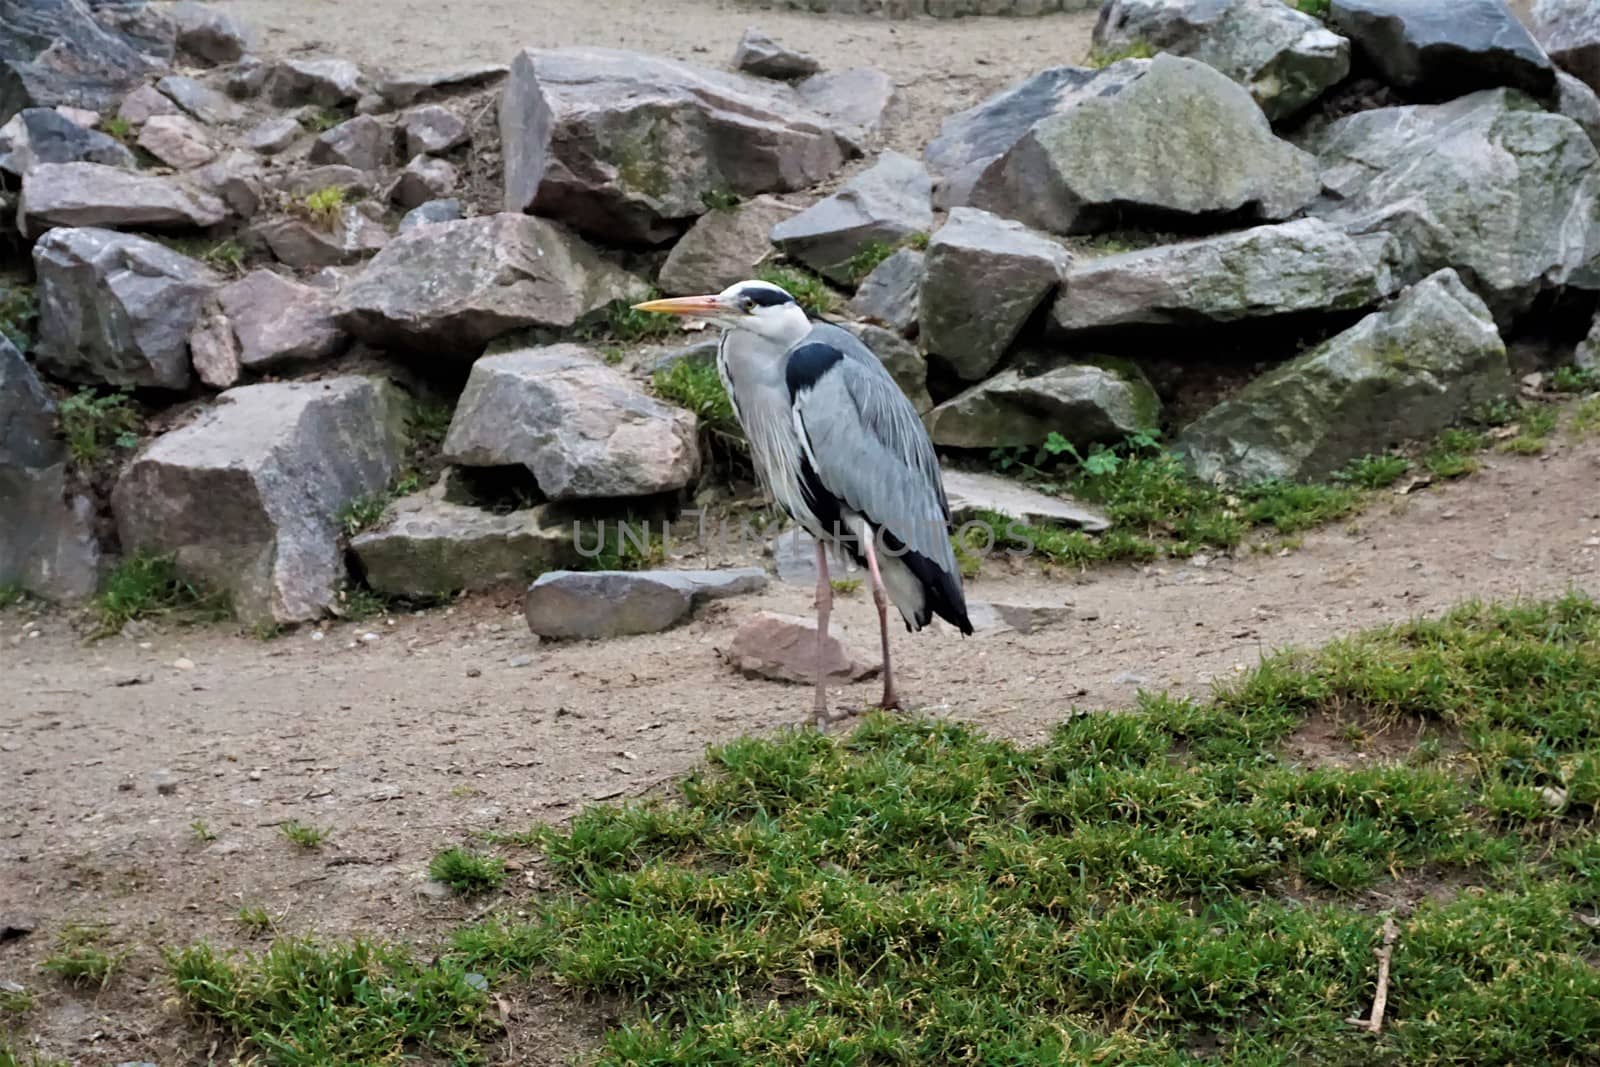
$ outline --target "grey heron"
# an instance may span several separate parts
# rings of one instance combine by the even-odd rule
[[[887,620],[891,601],[910,631],[920,630],[936,615],[971,635],[961,578],[948,533],[950,514],[936,453],[917,413],[879,359],[850,332],[829,323],[813,321],[788,291],[764,281],[743,281],[718,294],[657,300],[634,305],[637,310],[696,318],[722,327],[716,366],[749,443],[757,474],[770,496],[817,541],[817,668],[815,711],[819,730],[835,717],[828,710],[823,662],[833,592],[828,573],[828,546],[834,546],[868,569],[879,619],[883,666],[883,709],[900,707],[892,671]]]

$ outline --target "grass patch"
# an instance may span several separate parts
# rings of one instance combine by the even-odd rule
[[[1410,469],[1410,462],[1405,457],[1385,454],[1367,456],[1353,462],[1336,477],[1340,480],[1363,489],[1374,490],[1388,488],[1397,482]]]
[[[158,617],[172,618],[182,622],[216,622],[232,616],[231,598],[226,591],[213,590],[180,574],[172,556],[135,555],[120,562],[107,579],[93,606],[99,621],[100,636],[118,633],[129,621]]]
[[[23,1054],[15,1049],[0,1035],[0,1067],[74,1067],[69,1061],[54,1058],[42,1057],[33,1053]]]
[[[32,1010],[35,1003],[35,998],[32,992],[24,988],[12,988],[0,987],[0,1015],[13,1018],[23,1015]]]
[[[345,122],[350,116],[338,108],[325,107],[304,113],[300,120],[302,126],[317,133],[323,133]]]
[[[642,301],[618,300],[608,304],[600,321],[579,328],[578,336],[587,341],[608,341],[625,344],[669,339],[678,335],[683,327],[678,317],[634,310],[632,304]],[[664,295],[653,287],[646,294],[645,300],[654,300]]]
[[[421,487],[420,474],[410,470],[385,489],[361,495],[346,503],[339,511],[337,519],[346,537],[352,537],[377,525],[390,504],[395,500],[418,491]]]
[[[80,466],[90,466],[115,451],[126,451],[137,446],[143,425],[143,418],[126,392],[99,393],[89,388],[84,388],[59,403],[58,418],[71,455]]]
[[[1574,405],[1570,428],[1572,434],[1581,439],[1600,433],[1600,394],[1580,401]]]
[[[34,290],[31,286],[15,285],[0,286],[0,333],[25,355],[32,350],[37,331],[39,308]]]
[[[1101,69],[1127,59],[1152,59],[1157,53],[1157,49],[1147,41],[1135,40],[1124,46],[1113,49],[1092,49],[1086,64],[1093,69]]]
[[[852,595],[862,587],[864,581],[859,578],[839,578],[830,580],[830,585],[835,593],[847,596]]]
[[[1303,13],[1325,20],[1329,17],[1331,6],[1330,0],[1286,0],[1290,6]]]
[[[742,202],[742,198],[735,192],[725,189],[708,190],[702,194],[702,202],[708,212],[732,210]]]
[[[846,263],[845,268],[853,284],[858,284],[896,251],[895,246],[884,242],[870,242],[857,251]]]
[[[44,959],[39,966],[76,987],[92,986],[103,989],[130,954],[132,950],[110,952],[103,947],[108,935],[108,928],[100,924],[67,924],[58,936],[55,951]]]
[[[720,461],[723,466],[747,465],[748,445],[716,366],[688,360],[681,360],[655,373],[652,386],[658,396],[697,415],[702,451]]]
[[[1475,455],[1488,447],[1488,437],[1480,431],[1464,428],[1453,428],[1445,431],[1423,452],[1422,463],[1434,476],[1445,479],[1457,478],[1476,472],[1481,465]]]
[[[1513,436],[1498,443],[1496,449],[1502,452],[1519,455],[1537,455],[1543,453],[1549,442],[1549,437],[1556,430],[1559,420],[1559,412],[1555,407],[1546,405],[1524,407],[1515,425],[1518,432]]]
[[[429,876],[461,895],[481,894],[498,888],[506,881],[505,861],[497,857],[475,853],[455,846],[436,854],[430,862],[428,869]]]
[[[119,115],[107,115],[101,117],[99,127],[101,131],[118,140],[130,144],[135,138],[135,133],[133,125],[129,120]]]
[[[21,603],[27,599],[27,592],[19,585],[4,584],[0,586],[0,611]]]
[[[1235,1064],[1583,1063],[1600,1041],[1600,933],[1572,918],[1600,905],[1600,856],[1591,827],[1600,788],[1600,606],[1573,595],[1551,603],[1462,608],[1443,618],[1358,636],[1311,655],[1275,657],[1208,702],[1147,698],[1136,712],[1071,717],[1041,746],[1026,749],[963,725],[877,716],[841,738],[799,732],[726,744],[667,801],[589,808],[562,830],[540,829],[534,835],[561,884],[523,919],[497,918],[459,933],[450,965],[552,980],[576,996],[618,997],[631,1005],[604,1038],[598,1064],[1200,1064],[1217,1047]],[[1366,732],[1446,731],[1464,750],[1447,760],[1436,746],[1360,767],[1299,765],[1285,744],[1310,716],[1360,717]],[[1376,1039],[1343,1022],[1370,1007],[1380,924],[1361,889],[1417,901],[1400,912],[1387,1026]],[[1566,808],[1525,801],[1547,785],[1567,789]],[[1423,892],[1430,879],[1472,887],[1456,894]]]
[[[1589,392],[1600,388],[1600,373],[1574,366],[1560,366],[1552,374],[1549,387],[1553,392],[1572,394]]]
[[[330,186],[307,193],[298,204],[299,211],[311,223],[326,231],[331,231],[336,228],[346,203],[346,189],[339,186]]]
[[[251,936],[257,936],[269,932],[274,928],[275,924],[270,915],[265,908],[257,906],[242,906],[235,915],[235,922],[244,933]]]
[[[580,558],[576,569],[594,571],[646,570],[660,566],[665,562],[666,555],[663,531],[647,522],[628,516],[617,520],[599,520],[592,524],[578,522],[574,527],[574,535]]]
[[[198,843],[206,844],[216,840],[217,835],[202,818],[192,821],[189,827],[191,838]]]
[[[820,277],[798,267],[770,265],[758,272],[757,279],[780,287],[792,295],[804,310],[812,316],[823,316],[833,311],[836,303],[835,294]]]
[[[291,844],[301,849],[308,850],[319,850],[331,835],[329,829],[316,827],[294,820],[280,825],[279,830],[282,836]]]

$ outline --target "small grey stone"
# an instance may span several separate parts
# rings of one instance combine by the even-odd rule
[[[170,770],[162,769],[151,773],[151,780],[159,795],[173,795],[178,791],[179,779]]]
[[[86,162],[132,170],[138,167],[132,153],[123,144],[103,133],[83,127],[64,116],[56,109],[30,108],[16,114],[0,128],[0,170],[20,178],[39,164]]]
[[[224,81],[225,91],[233,98],[243,100],[258,96],[265,88],[272,71],[272,66],[258,56],[246,54],[227,71]]]
[[[387,127],[377,119],[369,115],[362,115],[344,122],[322,133],[313,144],[308,157],[311,163],[344,165],[363,172],[378,170],[392,159],[392,137]]]
[[[246,147],[265,155],[273,155],[287,150],[297,142],[304,132],[304,128],[296,117],[284,115],[267,120],[255,127],[246,136],[245,141]]]
[[[408,211],[399,224],[399,233],[405,233],[418,226],[456,221],[464,217],[462,204],[459,199],[449,198],[428,201]]]
[[[448,161],[419,154],[410,161],[387,192],[387,199],[408,210],[429,202],[443,199],[456,190],[459,183],[458,169]]]
[[[279,188],[290,197],[302,197],[329,188],[338,188],[363,195],[372,192],[375,187],[371,176],[361,170],[342,164],[328,164],[290,174],[279,182]]]
[[[903,247],[888,256],[861,281],[847,309],[853,317],[877,324],[902,335],[909,334],[917,324],[920,302],[920,295],[926,272],[925,257],[922,252]]]
[[[391,108],[403,108],[431,94],[481,86],[504,78],[510,68],[503,64],[478,64],[442,69],[392,74],[382,79],[377,86],[377,92]]]
[[[176,115],[184,112],[168,97],[152,85],[141,85],[128,94],[122,101],[117,112],[118,117],[135,126],[140,126],[151,118],[160,115]]]
[[[680,624],[700,601],[760,590],[767,581],[763,571],[755,568],[732,572],[646,571],[551,572],[540,577],[528,590],[525,610],[531,631],[542,638],[601,638],[659,632]]]
[[[328,108],[355,102],[363,92],[363,76],[360,68],[344,60],[321,59],[317,60],[282,60],[276,63],[267,79],[266,90],[274,104],[282,108],[310,103]]]
[[[993,512],[1028,522],[1054,523],[1079,528],[1092,533],[1110,529],[1110,520],[1096,510],[1065,497],[1047,495],[995,474],[945,470],[943,480],[954,521],[963,522],[982,512]]]
[[[301,269],[352,264],[380,252],[389,244],[389,235],[381,223],[362,210],[363,205],[347,205],[341,211],[331,227],[297,218],[278,219],[257,225],[254,231],[270,248],[276,258],[287,266]]]
[[[156,82],[156,88],[174,102],[178,107],[200,121],[212,125],[233,123],[242,121],[246,114],[242,107],[225,94],[189,77],[169,75]]]
[[[410,110],[400,117],[399,129],[405,140],[407,156],[442,154],[468,141],[468,129],[464,120],[447,108],[437,105],[425,105]]]
[[[811,55],[782,46],[760,31],[750,27],[745,31],[736,48],[733,59],[734,69],[762,77],[783,80],[802,78],[817,73],[821,64]]]
[[[179,49],[210,64],[231,63],[243,57],[249,49],[252,36],[246,27],[228,14],[210,5],[185,0],[169,8],[168,13],[176,27],[177,35],[176,42]]]
[[[863,680],[878,673],[882,666],[850,651],[835,634],[830,634],[822,645],[820,662],[816,622],[808,618],[771,612],[759,612],[740,626],[726,655],[729,664],[744,675],[797,684],[815,684],[820,666],[824,680],[838,684]]]
[[[161,162],[177,170],[191,170],[210,162],[217,155],[204,127],[185,116],[154,116],[142,127],[137,144]]]

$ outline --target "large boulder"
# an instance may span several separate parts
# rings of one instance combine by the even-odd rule
[[[33,254],[40,305],[38,365],[50,374],[70,381],[180,390],[189,386],[191,368],[187,341],[208,297],[222,280],[204,265],[146,238],[101,229],[77,228],[51,230],[35,246]]]
[[[1334,28],[1348,37],[1389,84],[1408,91],[1444,98],[1475,90],[1509,85],[1546,98],[1554,93],[1554,69],[1548,57],[1503,0],[1358,0],[1331,0],[1328,18]]]
[[[920,290],[920,343],[925,350],[940,357],[960,378],[972,382],[982,378],[997,365],[1037,308],[1055,291],[1071,260],[1061,244],[1018,223],[977,209],[960,207],[953,209],[945,225],[934,234],[926,251],[926,273]]]
[[[874,245],[896,245],[918,232],[924,233],[932,227],[931,180],[922,163],[895,152],[885,152],[873,166],[844,185],[841,190],[792,217],[780,221],[771,231],[771,240],[790,258],[804,263],[832,281],[851,285],[858,281],[851,262],[860,252]]]
[[[1579,343],[1574,354],[1574,364],[1578,369],[1592,373],[1600,374],[1600,316],[1597,316],[1593,325],[1584,340]]]
[[[407,496],[389,506],[375,529],[356,535],[350,545],[368,586],[385,595],[418,598],[438,597],[463,590],[475,591],[528,580],[548,570],[576,566],[581,560],[576,550],[573,526],[559,509],[549,505],[500,514],[444,501],[431,491]]]
[[[491,355],[475,361],[465,390],[459,400],[442,450],[447,461],[466,467],[524,466],[532,473],[542,491],[551,499],[630,497],[671,491],[689,485],[699,476],[700,459],[694,415],[646,395],[634,383],[602,363],[592,352],[574,344],[559,344]]]
[[[454,67],[383,74],[376,87],[376,94],[392,108],[404,108],[420,100],[441,94],[482,86],[503,79],[510,69],[504,64],[469,64]]]
[[[714,209],[701,216],[675,244],[662,266],[658,280],[661,289],[672,296],[718,292],[735,283],[755,277],[761,264],[774,254],[770,236],[774,227],[798,213],[800,209],[769,196],[760,196],[730,207]]]
[[[63,105],[108,112],[122,95],[160,66],[159,59],[148,56],[139,35],[117,26],[108,26],[94,18],[94,6],[79,0],[0,0],[0,123],[25,108]]]
[[[1108,361],[1057,366],[1030,377],[1012,368],[974,386],[932,410],[924,419],[936,446],[977,449],[1041,446],[1052,432],[1058,432],[1079,448],[1095,443],[1116,443],[1133,434],[1159,427],[1161,406],[1153,389],[1136,367],[1120,361]]]
[[[1556,112],[1574,121],[1582,128],[1596,147],[1600,150],[1600,96],[1585,83],[1572,75],[1563,71],[1557,73],[1557,85]]]
[[[524,611],[532,631],[540,637],[558,639],[597,639],[658,632],[672,628],[688,618],[696,606],[705,601],[761,591],[768,582],[765,573],[758,568],[717,571],[557,571],[544,574],[528,589]]]
[[[351,501],[387,488],[405,456],[406,404],[400,392],[383,380],[351,376],[312,381],[250,385],[226,391],[196,420],[157,439],[128,465],[113,491],[112,506],[124,550],[175,556],[179,572],[230,593],[235,614],[246,623],[291,623],[315,619],[335,609],[345,574],[338,513]]]
[[[1125,326],[1192,326],[1321,311],[1351,311],[1376,303],[1383,294],[1376,257],[1343,232],[1320,220],[1304,219],[1207,238],[1076,261],[1070,270],[1052,312],[1054,324],[1067,332]]]
[[[228,208],[220,199],[193,186],[181,178],[157,176],[94,163],[39,164],[24,177],[18,214],[25,232],[36,235],[53,226],[156,229],[193,229],[211,227],[227,217]]]
[[[856,318],[875,323],[901,335],[908,334],[917,324],[920,307],[920,295],[926,272],[926,258],[924,252],[909,248],[900,248],[884,259],[861,281],[848,307],[849,313]]]
[[[419,350],[438,350],[465,363],[476,357],[489,340],[515,329],[532,326],[567,328],[615,300],[643,298],[643,285],[566,230],[546,220],[515,214],[499,214],[411,229],[393,239],[342,296],[342,322],[355,336],[376,344]]]
[[[138,165],[131,151],[120,142],[103,133],[80,126],[52,108],[30,108],[20,112],[0,127],[0,170],[20,179],[37,165],[86,162],[133,170]]]
[[[505,166],[505,209],[512,212],[531,211],[561,219],[587,234],[622,242],[661,242],[706,210],[707,199],[728,191],[744,196],[805,188],[830,176],[842,162],[846,151],[826,119],[802,106],[794,91],[782,85],[638,53],[599,49],[523,50],[514,61],[500,110]]]
[[[222,288],[216,298],[239,344],[239,362],[243,368],[258,370],[323,359],[338,353],[349,342],[346,333],[338,327],[333,299],[324,292],[262,268]]]
[[[1317,19],[1280,0],[1108,0],[1102,7],[1093,37],[1096,49],[1111,54],[1141,45],[1204,62],[1246,87],[1270,119],[1285,119],[1306,107],[1349,74],[1351,45]]]
[[[1488,308],[1451,270],[1442,270],[1411,288],[1392,304],[1308,353],[1258,379],[1189,426],[1179,438],[1178,448],[1188,466],[1203,480],[1238,484],[1263,481],[1326,478],[1360,456],[1378,453],[1403,440],[1429,437],[1483,405],[1510,396],[1514,388],[1505,349]]]
[[[1312,209],[1328,222],[1354,235],[1392,234],[1389,265],[1400,284],[1410,284],[1444,267],[1454,267],[1505,323],[1528,308],[1540,291],[1568,284],[1600,255],[1600,222],[1593,207],[1600,196],[1600,158],[1582,128],[1568,118],[1545,112],[1515,90],[1488,90],[1441,105],[1386,108],[1359,113],[1333,123],[1310,143],[1320,157],[1323,183],[1331,195]]]
[[[93,507],[85,497],[68,498],[66,488],[67,450],[56,431],[56,405],[22,354],[0,333],[0,499],[6,502],[0,509],[0,587],[17,587],[49,600],[78,601],[95,593],[100,552],[93,531]]]
[[[1110,95],[1086,99],[1033,125],[1014,146],[985,170],[972,188],[971,203],[1056,234],[1094,233],[1141,219],[1229,217],[1271,221],[1287,218],[1305,207],[1319,193],[1314,159],[1301,150],[1275,137],[1265,116],[1246,90],[1202,62],[1162,54],[1153,60],[1126,60],[1109,69],[1128,68],[1128,81]]]
[[[1590,0],[1534,0],[1530,19],[1534,36],[1554,62],[1584,82],[1593,90],[1600,93],[1600,8]]]

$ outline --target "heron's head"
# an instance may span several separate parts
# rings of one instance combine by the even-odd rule
[[[707,321],[728,329],[737,329],[754,333],[786,349],[803,338],[812,329],[810,319],[791,294],[780,287],[764,281],[749,280],[734,284],[719,294],[656,300],[634,305],[634,310],[675,315]]]

